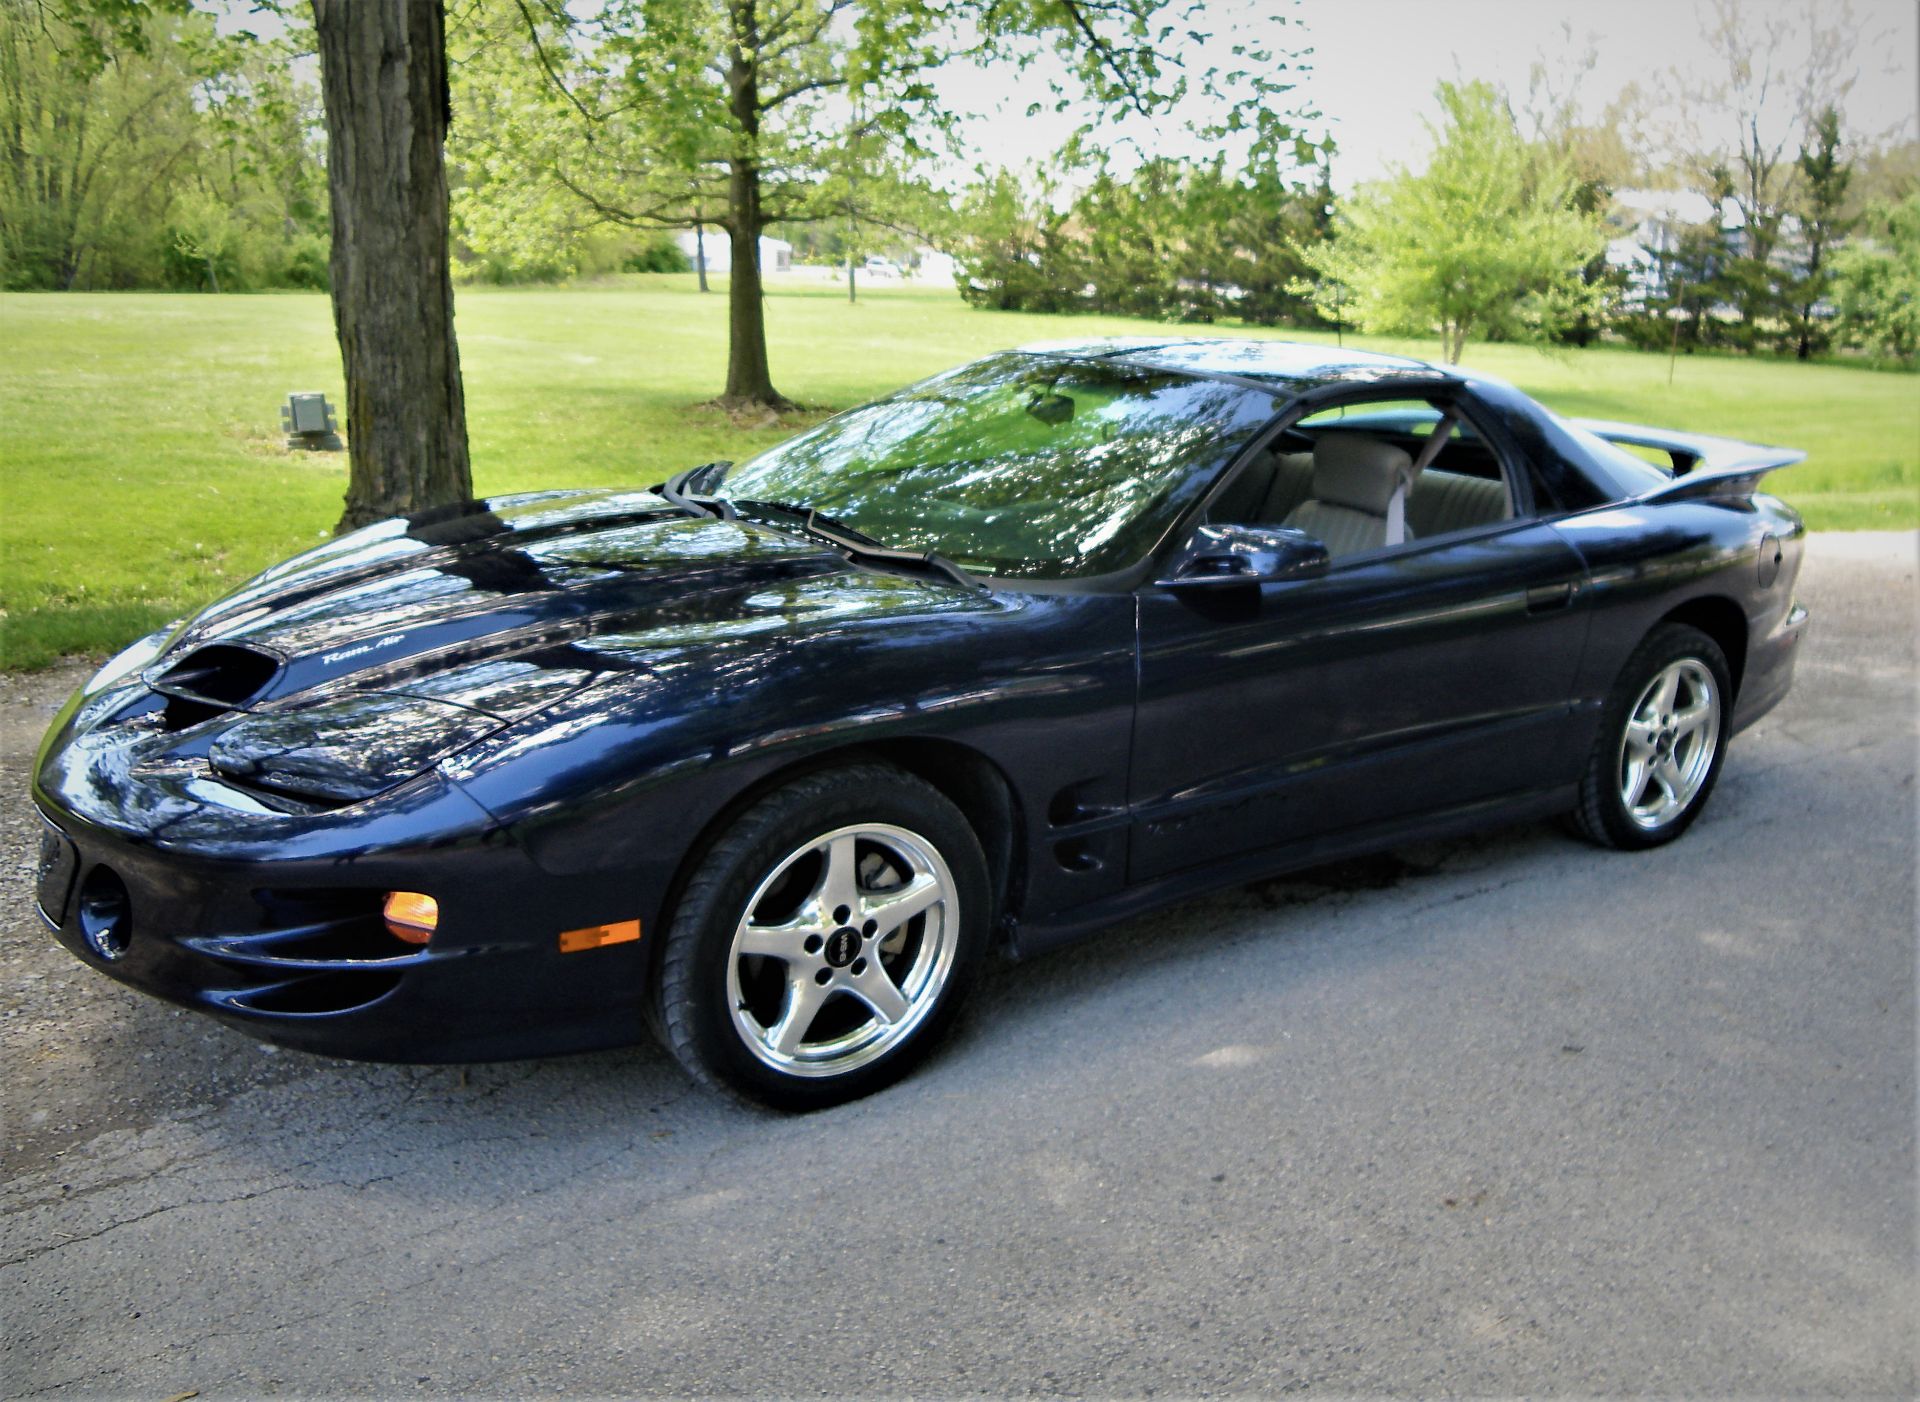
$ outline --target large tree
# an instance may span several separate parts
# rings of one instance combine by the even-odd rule
[[[1834,291],[1839,331],[1848,342],[1863,346],[1871,352],[1911,363],[1920,353],[1920,193],[1912,193],[1899,203],[1877,207],[1867,212],[1865,234],[1837,251],[1833,259]]]
[[[956,214],[953,240],[960,254],[955,268],[961,297],[970,304],[1001,310],[1056,312],[1084,307],[1081,291],[1087,280],[1083,246],[1068,232],[1069,212],[1060,207],[1047,171],[1037,171],[1031,187],[1017,172],[1002,169],[982,177],[964,193]]]
[[[450,117],[442,7],[437,0],[313,0],[328,134],[328,174],[332,216],[331,289],[345,380],[351,474],[340,530],[471,497],[471,479],[449,264],[449,210],[443,146]]]
[[[1221,154],[1204,163],[1152,157],[1122,176],[1103,159],[1090,168],[1073,166],[1068,152],[1025,176],[1004,170],[981,178],[963,202],[957,242],[963,296],[997,306],[1045,311],[1075,309],[1208,323],[1230,316],[1261,324],[1317,322],[1311,301],[1290,290],[1306,270],[1300,251],[1321,238],[1327,191],[1288,177],[1273,160],[1260,160],[1236,173]],[[1060,206],[1070,186],[1082,187],[1069,207]],[[1327,166],[1312,171],[1325,181]]]
[[[1821,314],[1832,286],[1831,257],[1857,221],[1845,214],[1853,165],[1844,153],[1840,113],[1830,105],[1816,114],[1796,160],[1800,184],[1794,211],[1798,224],[1799,267],[1785,283],[1791,317],[1791,335],[1797,359],[1805,360],[1826,347],[1829,337]]]
[[[1549,148],[1522,140],[1511,112],[1491,85],[1438,85],[1443,123],[1431,129],[1436,146],[1425,171],[1395,170],[1389,179],[1359,189],[1342,210],[1333,241],[1306,249],[1304,259],[1318,276],[1310,291],[1324,312],[1357,323],[1365,330],[1416,335],[1438,334],[1445,361],[1457,363],[1470,336],[1534,339],[1567,324],[1597,295],[1583,280],[1582,269],[1605,245],[1600,217],[1577,207],[1577,180],[1567,161]]]
[[[1825,110],[1839,111],[1858,74],[1858,54],[1872,41],[1848,3],[1790,11],[1786,6],[1755,6],[1735,0],[1712,0],[1703,8],[1703,35],[1712,66],[1672,73],[1683,119],[1674,140],[1697,188],[1717,205],[1731,203],[1739,226],[1721,271],[1723,294],[1741,315],[1730,331],[1749,349],[1782,331],[1792,314],[1792,289],[1783,273],[1793,233],[1791,216],[1803,174],[1795,156]]]
[[[1607,215],[1617,190],[1644,183],[1646,164],[1643,153],[1647,102],[1637,84],[1629,84],[1596,112],[1589,112],[1585,90],[1598,64],[1597,37],[1590,34],[1579,42],[1571,22],[1562,22],[1559,41],[1531,64],[1526,95],[1516,106],[1519,125],[1530,141],[1549,150],[1569,165],[1575,182],[1574,204],[1582,213]],[[1578,346],[1586,346],[1599,336],[1601,307],[1618,301],[1630,282],[1625,271],[1611,264],[1603,247],[1582,267],[1581,279],[1593,293],[1587,304],[1554,338]]]
[[[260,39],[243,32],[219,35],[212,15],[156,0],[0,0],[0,287],[68,289],[142,287],[229,288],[324,284],[323,176],[311,130],[319,99],[290,61],[298,36]]]
[[[1063,78],[1034,80],[1037,92],[1057,102],[1084,95],[1094,111],[1160,119],[1190,97],[1209,97],[1229,113],[1219,121],[1258,147],[1292,142],[1296,133],[1278,96],[1291,84],[1290,58],[1264,37],[1279,18],[1252,21],[1244,42],[1194,28],[1205,21],[1189,0],[578,0],[489,0],[474,13],[488,34],[472,47],[496,128],[475,163],[516,164],[596,217],[640,228],[684,227],[711,217],[730,239],[729,361],[720,403],[730,408],[786,406],[768,368],[758,238],[769,224],[868,217],[848,196],[845,172],[858,169],[869,215],[878,172],[898,173],[956,129],[957,115],[940,104],[933,71],[948,63],[992,60],[1025,66],[1051,56]]]
[[[124,36],[76,7],[45,14],[27,0],[0,0],[0,286],[67,290],[88,286],[113,286],[153,277],[151,250],[138,249],[132,230],[157,231],[165,221],[172,185],[191,171],[198,145],[192,90],[197,77],[178,32],[190,21],[155,15]],[[151,42],[148,27],[167,31],[158,46]]]

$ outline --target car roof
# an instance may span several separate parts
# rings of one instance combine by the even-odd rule
[[[1020,347],[1023,352],[1072,359],[1093,359],[1206,376],[1224,377],[1301,390],[1321,384],[1355,381],[1372,382],[1402,378],[1463,378],[1457,371],[1407,357],[1275,339],[1192,337],[1114,337],[1045,342]]]

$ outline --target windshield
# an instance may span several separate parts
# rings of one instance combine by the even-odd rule
[[[1106,573],[1133,563],[1150,550],[1180,511],[1280,405],[1273,395],[1241,386],[1149,369],[1013,353],[974,363],[838,416],[730,470],[716,490],[736,501],[760,500],[811,507],[893,548],[936,552],[967,568],[996,575],[1060,578]]]

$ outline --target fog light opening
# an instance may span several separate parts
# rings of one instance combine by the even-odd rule
[[[126,886],[116,873],[106,866],[95,866],[82,884],[79,903],[79,922],[81,934],[90,949],[104,960],[116,960],[126,953],[132,935],[131,902]]]
[[[396,891],[387,894],[383,913],[388,930],[396,937],[411,944],[426,945],[437,928],[439,915],[437,899],[421,893]]]

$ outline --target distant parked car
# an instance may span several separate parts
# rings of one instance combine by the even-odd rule
[[[339,1055],[420,1061],[512,1057],[623,1043],[650,1027],[696,1077],[777,1106],[841,1102],[896,1079],[934,1044],[991,946],[1031,953],[1203,890],[1463,828],[1562,813],[1600,844],[1641,849],[1676,838],[1703,810],[1735,735],[1786,695],[1807,616],[1793,599],[1804,527],[1756,483],[1800,453],[1662,430],[1565,421],[1500,381],[1410,360],[1277,342],[1170,339],[1069,344],[994,355],[844,413],[745,462],[689,469],[651,491],[565,491],[492,498],[377,524],[297,557],[113,658],[60,712],[40,752],[31,792],[46,821],[37,900],[62,942],[99,971],[268,1039]],[[1112,1056],[1155,1055],[1116,1036]]]
[[[874,255],[866,257],[861,270],[870,277],[889,278],[899,278],[905,275],[899,265],[886,257]]]

